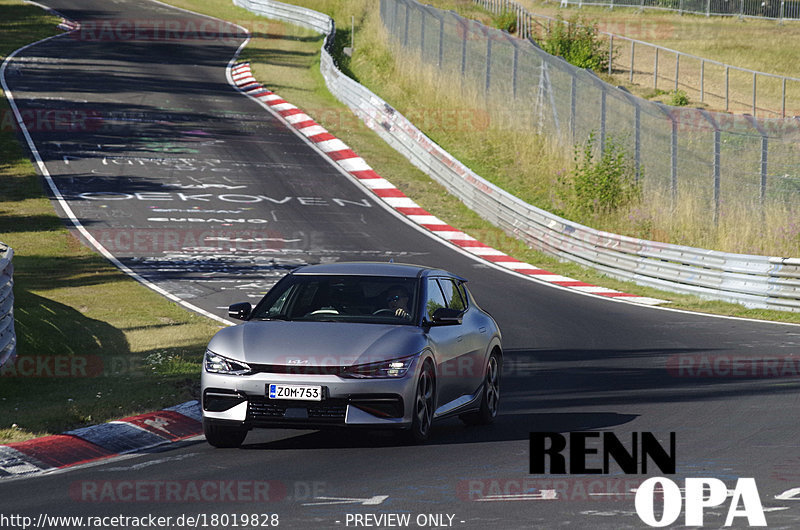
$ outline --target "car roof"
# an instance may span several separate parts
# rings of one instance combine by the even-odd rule
[[[445,270],[410,264],[378,262],[339,262],[322,264],[302,266],[292,271],[292,274],[303,275],[309,274],[340,275],[385,276],[404,278],[414,278],[422,276],[434,276],[443,275],[463,279],[456,275]]]

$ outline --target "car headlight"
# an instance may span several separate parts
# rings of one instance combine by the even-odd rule
[[[341,375],[344,377],[361,378],[398,378],[406,375],[416,355],[410,356],[378,362],[358,365],[346,368]]]
[[[204,367],[207,372],[212,373],[232,375],[248,375],[252,373],[250,366],[245,363],[226,358],[215,353],[207,349],[204,358]]]

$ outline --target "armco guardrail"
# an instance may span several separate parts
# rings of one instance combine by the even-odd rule
[[[16,338],[14,324],[13,305],[14,301],[13,290],[13,266],[12,262],[13,254],[13,249],[4,244],[0,243],[0,367],[7,362],[12,362],[16,356]]]
[[[536,249],[598,270],[611,276],[662,289],[744,304],[753,307],[800,311],[800,259],[732,254],[642,240],[599,231],[571,222],[528,204],[487,181],[462,164],[427,137],[385,101],[338,70],[327,49],[323,46],[320,68],[329,90],[388,143],[483,217]],[[245,7],[258,14],[291,22],[307,10],[271,0],[234,0],[235,4]],[[330,22],[303,25],[324,32],[334,24]],[[382,0],[383,5],[393,0]],[[320,21],[316,12],[314,20]]]

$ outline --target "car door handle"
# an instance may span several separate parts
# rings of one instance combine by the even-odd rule
[[[460,334],[457,338],[457,342],[461,342],[463,338],[462,334],[461,336]]]
[[[486,327],[480,327],[479,329],[480,333],[485,333],[486,331]]]

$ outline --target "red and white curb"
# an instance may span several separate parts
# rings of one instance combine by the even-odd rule
[[[198,401],[190,401],[185,403],[159,411],[134,416],[106,423],[22,442],[0,445],[0,479],[46,472],[109,458],[191,438],[202,434],[201,413]]]
[[[243,92],[267,105],[312,142],[332,160],[390,206],[414,222],[447,241],[476,256],[517,273],[533,277],[539,280],[585,293],[611,298],[623,298],[628,301],[646,305],[658,305],[667,301],[622,292],[590,284],[544,270],[524,262],[486,245],[434,216],[414,202],[390,182],[379,175],[359,156],[343,142],[331,134],[301,110],[260,84],[252,74],[249,63],[244,62],[231,67],[231,76],[236,86]]]
[[[80,24],[74,21],[66,19],[62,19],[61,23],[56,26],[63,31],[71,32],[80,29]]]

